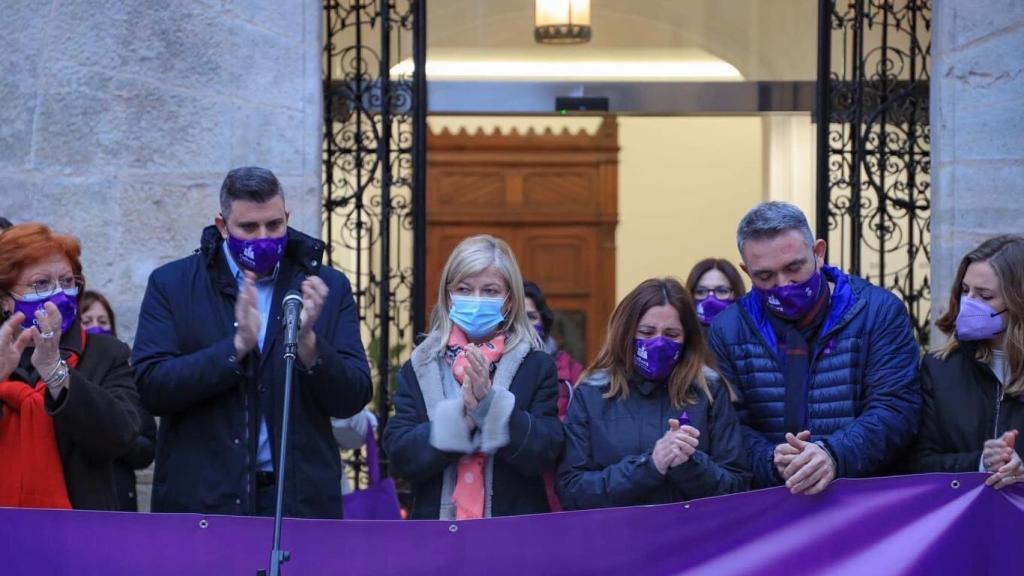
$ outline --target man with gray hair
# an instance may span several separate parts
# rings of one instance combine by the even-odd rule
[[[882,474],[916,434],[921,404],[918,370],[919,351],[905,307],[892,293],[825,264],[826,242],[815,240],[803,212],[791,203],[769,202],[754,206],[739,223],[737,238],[743,269],[751,280],[754,289],[720,314],[711,325],[709,340],[724,376],[735,386],[738,398],[736,404],[753,463],[755,488],[785,484],[793,494],[817,494],[837,477],[863,477]]]
[[[140,394],[147,409],[161,418],[157,441],[152,508],[156,512],[273,516],[279,471],[275,469],[283,440],[281,435],[285,369],[281,302],[288,291],[300,291],[303,304],[297,343],[295,386],[292,392],[288,467],[284,489],[284,515],[293,517],[338,518],[342,516],[340,483],[341,461],[331,430],[331,417],[346,418],[358,413],[372,397],[369,368],[361,342],[357,314],[349,281],[341,272],[321,264],[325,244],[290,227],[280,182],[269,169],[247,166],[229,171],[220,190],[220,212],[203,232],[199,251],[152,272],[142,305],[132,359]]]

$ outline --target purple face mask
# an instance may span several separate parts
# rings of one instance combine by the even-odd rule
[[[813,307],[819,296],[823,281],[823,276],[820,270],[816,270],[812,276],[804,282],[779,286],[766,290],[757,289],[764,304],[771,312],[786,320],[797,320],[803,318]]]
[[[113,335],[111,330],[101,326],[93,326],[85,329],[88,334],[96,334]]]
[[[59,290],[47,296],[41,297],[35,294],[14,298],[14,311],[23,313],[25,317],[22,326],[27,329],[38,324],[35,315],[36,311],[42,309],[47,302],[51,302],[56,306],[62,317],[61,334],[65,333],[71,326],[77,316],[77,304],[78,288]]]
[[[647,380],[660,381],[667,377],[673,370],[679,359],[683,348],[682,344],[662,336],[658,336],[650,339],[635,339],[634,363],[639,374]]]
[[[701,324],[705,326],[709,326],[715,317],[729,306],[733,302],[730,300],[720,300],[711,293],[703,300],[696,302],[696,310],[698,318]]]
[[[533,324],[532,326],[539,336],[542,341],[546,339],[546,334],[544,328],[542,324]]]
[[[1001,312],[997,312],[989,305],[983,301],[965,296],[960,298],[960,309],[955,323],[957,339],[963,341],[973,341],[988,340],[1005,331],[1005,322]]]
[[[275,238],[263,238],[248,240],[239,239],[229,234],[227,241],[229,251],[237,264],[242,268],[252,271],[259,276],[263,276],[271,272],[280,261],[283,256],[287,242],[287,235]]]

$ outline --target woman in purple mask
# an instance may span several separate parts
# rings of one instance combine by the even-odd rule
[[[696,310],[699,321],[705,332],[716,316],[735,301],[746,293],[746,288],[737,268],[727,260],[718,258],[706,258],[695,265],[688,276],[685,285],[696,301]]]
[[[134,441],[131,449],[115,461],[114,468],[116,489],[118,500],[118,511],[139,511],[135,471],[147,468],[155,460],[156,424],[154,418],[140,406],[141,432]],[[117,337],[117,331],[114,311],[106,297],[98,292],[85,290],[79,298],[80,321],[87,334],[103,334]]]
[[[107,299],[98,292],[87,290],[82,293],[79,299],[80,320],[83,328],[90,334],[105,334],[117,337],[114,312]]]
[[[1024,466],[1016,443],[1018,432],[1024,428],[1024,236],[1003,235],[988,239],[962,259],[955,277],[946,313],[935,324],[949,339],[925,357],[921,367],[924,406],[920,431],[907,463],[907,472],[959,472],[982,471],[992,474],[985,483],[997,489],[1024,480]]]
[[[566,420],[566,451],[558,472],[558,494],[565,509],[577,509],[669,503],[747,490],[750,483],[749,460],[736,414],[731,405],[731,388],[711,367],[693,301],[684,287],[673,278],[646,280],[623,299],[612,314],[604,346],[578,386]]]
[[[575,386],[583,372],[583,366],[578,362],[565,350],[560,348],[550,333],[555,319],[554,313],[548,305],[545,297],[537,284],[528,280],[524,280],[525,306],[527,317],[540,337],[544,345],[544,349],[553,359],[557,368],[559,388],[558,405],[558,419],[564,423]],[[544,480],[551,509],[556,512],[562,510],[555,489],[555,470],[553,468],[544,472]]]
[[[141,409],[126,345],[110,336],[85,333],[77,317],[78,292],[84,287],[79,242],[70,236],[57,234],[42,224],[26,223],[0,232],[0,308],[4,320],[0,333],[0,506],[118,510],[112,463],[129,449],[139,433]]]
[[[578,362],[565,350],[560,348],[550,333],[555,318],[554,313],[548,305],[545,297],[536,283],[524,279],[525,303],[525,309],[527,316],[544,345],[544,350],[552,357],[558,370],[559,386],[558,415],[560,420],[564,421],[574,386],[578,382],[584,367]]]

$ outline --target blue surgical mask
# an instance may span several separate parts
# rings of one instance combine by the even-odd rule
[[[449,319],[454,323],[471,339],[479,339],[491,335],[505,319],[502,310],[505,298],[497,298],[462,296],[451,295],[452,304],[449,313]]]

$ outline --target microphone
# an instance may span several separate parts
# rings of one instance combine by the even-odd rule
[[[281,549],[281,537],[283,513],[285,475],[289,442],[292,386],[300,325],[300,316],[303,305],[301,294],[295,290],[289,290],[282,301],[285,344],[285,363],[284,399],[282,411],[280,451],[278,457],[274,523],[274,536],[270,564],[270,576],[280,576],[280,565],[290,560],[290,553]],[[257,574],[266,574],[262,570]]]
[[[284,342],[285,346],[286,354],[296,354],[298,334],[300,327],[300,315],[303,305],[301,294],[298,291],[292,290],[285,295],[282,306],[283,310],[283,321],[285,336]]]

